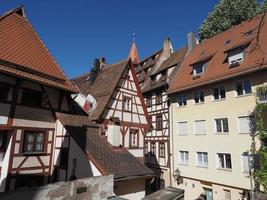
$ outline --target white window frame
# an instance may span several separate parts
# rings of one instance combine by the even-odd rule
[[[206,120],[200,119],[198,120],[194,120],[194,126],[193,124],[194,131],[194,135],[206,135],[207,133],[207,124]],[[204,121],[205,123],[205,133],[196,133],[196,122],[200,122],[198,121]]]
[[[224,200],[231,200],[231,190],[225,189],[223,189],[224,193]],[[229,192],[230,196],[230,198],[226,198],[226,192]]]
[[[229,127],[229,122],[228,118],[216,118],[214,120],[214,133],[217,134],[228,134],[230,132]],[[220,124],[221,124],[222,131],[220,132],[217,131],[217,124],[216,120],[220,120]],[[223,121],[225,119],[227,120],[228,131],[225,132],[224,130],[224,126]]]
[[[238,116],[237,118],[238,132],[240,134],[250,134],[250,131],[246,132],[241,132],[240,127],[240,120],[238,119],[243,118],[250,118],[250,116]],[[249,128],[250,128],[250,127],[249,126]]]
[[[216,153],[217,161],[217,169],[230,170],[232,170],[233,166],[232,157],[231,153]],[[231,168],[227,168],[226,165],[226,155],[230,155],[231,164]],[[219,154],[223,155],[224,165],[225,166],[220,166],[220,159]]]
[[[213,99],[214,101],[225,100],[226,98],[226,88],[223,84],[222,86],[214,87],[212,91],[213,93]],[[217,89],[218,89],[218,93],[219,97],[218,99],[215,99],[214,90]],[[225,97],[223,98],[221,97],[221,93],[220,92],[223,87],[225,92]]]
[[[245,57],[244,50],[242,48],[238,48],[234,50],[228,52],[228,63],[231,67],[231,65],[235,65],[235,64],[243,62]]]
[[[194,104],[198,105],[196,104],[201,104],[205,103],[205,94],[204,90],[199,90],[201,91],[197,91],[193,93],[193,96]],[[200,102],[196,102],[195,99],[195,95],[197,94],[199,101]],[[200,95],[201,97],[200,93],[203,93],[203,101],[201,101]]]
[[[193,66],[193,74],[194,76],[198,76],[204,73],[204,64],[206,63],[198,63],[200,64],[195,64],[197,65]],[[199,73],[196,72],[196,68],[198,68],[198,67],[202,69],[203,70]]]
[[[177,123],[178,135],[184,136],[182,135],[188,135],[188,122],[186,121],[181,121]],[[180,124],[186,124],[186,133],[184,134],[180,134]]]
[[[249,166],[248,159],[250,157],[243,155],[245,152],[239,156],[242,156],[240,157],[241,159],[241,164],[242,172],[248,174],[249,172],[249,168],[248,164]],[[246,170],[244,167],[244,163],[245,161],[248,168]],[[246,161],[243,160],[244,157],[246,157]]]
[[[128,96],[123,96],[122,107],[123,105],[123,111],[131,111],[132,105],[132,98]]]
[[[242,80],[244,81],[238,81],[235,83],[235,87],[236,97],[244,96],[249,95],[253,94],[252,93],[252,85],[250,80]],[[245,88],[245,82],[247,82],[248,81],[250,84],[250,88],[251,92],[250,93],[246,93]],[[242,87],[242,94],[238,94],[237,85],[239,83],[241,83]]]
[[[189,165],[189,155],[189,151],[179,151],[179,164],[184,165]],[[188,159],[188,160],[186,160],[186,152],[188,156],[187,155]],[[181,159],[183,156],[183,160]]]
[[[206,167],[207,169],[208,165],[208,159],[209,161],[208,156],[208,152],[196,152],[196,166],[202,167]],[[204,158],[205,154],[207,157],[207,163],[205,164]],[[201,155],[201,162],[199,162],[199,156],[197,155]]]

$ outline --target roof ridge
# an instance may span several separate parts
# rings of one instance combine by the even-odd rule
[[[121,60],[115,63],[105,65],[102,70],[104,70],[115,65],[117,65],[127,61],[128,62],[129,61],[128,57],[127,59]]]
[[[73,80],[74,80],[85,76],[90,75],[91,72],[86,72],[82,74],[74,77],[70,79]]]
[[[198,46],[200,46],[204,43],[202,42],[207,42],[207,41],[215,39],[223,35],[227,32],[229,32],[239,28],[243,25],[252,21],[253,20],[254,20],[259,17],[264,15],[264,13],[260,13],[260,14],[253,16],[247,19],[236,25],[231,26],[230,28],[224,31],[213,36],[209,38],[205,39],[198,44],[196,45]]]
[[[13,14],[19,10],[19,9],[23,9],[24,11],[24,6],[23,5],[19,5],[18,7],[5,12],[3,15],[0,15],[0,20],[1,20],[12,14]]]

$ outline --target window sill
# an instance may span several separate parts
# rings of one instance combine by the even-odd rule
[[[201,168],[209,169],[208,168],[208,166],[196,165],[196,167]]]
[[[138,146],[133,146],[135,147],[131,146],[130,145],[129,149],[140,149],[140,147]]]
[[[249,94],[237,95],[236,98],[239,98],[251,96],[254,94],[250,93]]]
[[[179,165],[188,166],[189,166],[189,164],[183,163],[179,163]]]
[[[246,135],[251,133],[244,133],[240,132],[237,134],[242,135]]]
[[[31,156],[42,155],[46,154],[46,152],[23,152],[22,154],[26,156]]]
[[[205,102],[202,102],[198,103],[194,103],[194,105],[201,105],[205,104]]]
[[[228,172],[232,172],[232,169],[224,168],[217,168],[217,170],[228,171]]]
[[[183,105],[181,106],[177,105],[177,108],[182,108],[187,107],[187,105]]]
[[[215,99],[211,102],[219,102],[227,100],[225,99],[227,98],[223,98],[221,99],[216,99],[215,101]]]
[[[188,134],[176,134],[179,136],[188,136]]]
[[[207,135],[206,133],[200,134],[195,134],[197,133],[193,134],[196,136],[200,136]]]
[[[218,135],[229,135],[229,132],[216,132],[213,134]]]

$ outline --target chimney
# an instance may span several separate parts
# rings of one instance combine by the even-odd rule
[[[163,55],[166,59],[167,58],[173,53],[173,48],[171,42],[169,38],[166,38],[163,43]]]
[[[198,42],[198,41],[194,32],[190,32],[187,34],[188,44],[188,52],[192,52]]]

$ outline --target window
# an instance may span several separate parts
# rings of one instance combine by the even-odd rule
[[[206,134],[206,120],[196,120],[194,123],[195,127],[194,125],[195,132],[194,130],[195,134]]]
[[[247,94],[251,94],[252,93],[251,84],[249,80],[242,82],[237,82],[236,84],[236,88],[237,94],[238,96]]]
[[[0,131],[0,152],[5,150],[7,139],[7,131]]]
[[[243,61],[244,59],[244,53],[242,48],[238,48],[229,52],[228,53],[228,64],[230,65],[234,65],[239,63]]]
[[[165,143],[161,142],[159,144],[159,157],[165,158]]]
[[[226,97],[226,93],[225,88],[224,86],[220,86],[222,87],[214,88],[213,91],[214,100],[223,99],[227,98]]]
[[[44,152],[44,140],[45,134],[44,132],[32,131],[25,131],[24,134],[24,143],[23,147],[24,153],[29,153],[40,152],[38,153]]]
[[[178,135],[187,135],[187,122],[178,122]]]
[[[230,190],[224,190],[224,200],[231,200],[231,194]]]
[[[146,100],[146,103],[147,107],[153,106],[152,105],[152,97],[150,96],[148,96]]]
[[[151,83],[152,85],[156,83],[156,77],[155,76],[151,76]]]
[[[241,116],[243,117],[238,117],[239,133],[250,133],[251,128],[250,127],[250,123],[251,125],[250,121],[250,117],[248,116]]]
[[[249,165],[250,163],[249,158],[247,154],[243,153],[241,156],[242,166],[242,170],[244,173],[248,173],[249,171]]]
[[[205,70],[208,64],[208,61],[202,61],[196,64],[194,64],[193,69],[193,74],[194,76],[198,76],[205,72]]]
[[[156,104],[161,104],[162,102],[162,95],[159,91],[157,94],[156,92]]]
[[[215,132],[218,133],[225,133],[229,132],[228,121],[228,119],[226,118],[221,118],[219,119],[215,119],[215,124],[216,128]]]
[[[162,117],[161,113],[160,115],[157,115],[156,118],[156,130],[162,130],[163,126]]]
[[[201,166],[206,167],[208,166],[208,153],[204,152],[197,152],[197,166]]]
[[[123,110],[126,111],[131,111],[131,98],[129,97],[125,97],[124,95],[123,100]]]
[[[199,91],[194,93],[194,98],[195,104],[202,103],[204,102],[204,92],[203,91]]]
[[[186,95],[179,95],[177,99],[178,99],[178,106],[186,106],[187,104],[187,99]]]
[[[1,83],[0,84],[0,101],[6,101],[8,97],[9,90],[9,86],[5,84]]]
[[[137,138],[138,134],[138,130],[136,129],[130,129],[130,147],[138,147],[138,136]]]
[[[154,155],[156,155],[156,146],[155,142],[151,142],[151,153]]]
[[[28,89],[23,89],[22,98],[21,102],[23,105],[30,106],[38,107],[42,106],[42,93],[39,91],[32,90]]]
[[[144,153],[147,154],[148,154],[148,142],[145,142],[144,149]]]
[[[180,151],[180,164],[183,164],[188,165],[189,163],[189,152],[187,151]]]
[[[232,167],[231,158],[231,154],[218,153],[217,156],[218,154],[218,165],[219,163],[218,167],[222,169],[231,169]]]

